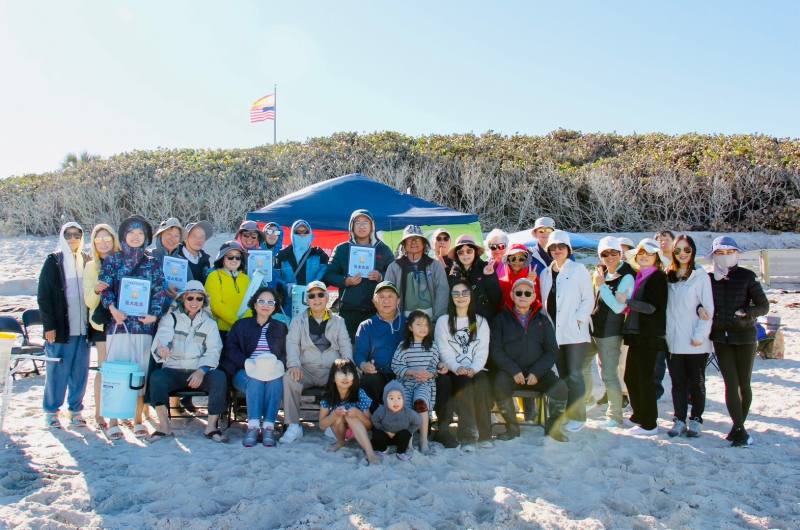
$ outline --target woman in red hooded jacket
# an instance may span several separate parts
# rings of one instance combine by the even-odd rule
[[[505,306],[510,309],[514,309],[514,303],[511,297],[511,291],[514,284],[518,279],[527,278],[533,281],[535,285],[536,296],[536,300],[535,304],[541,305],[541,295],[539,279],[534,269],[530,267],[531,261],[531,257],[529,249],[521,244],[514,244],[507,248],[504,258],[505,267],[500,267],[497,271],[499,284],[502,296],[502,301],[497,311],[501,312]]]

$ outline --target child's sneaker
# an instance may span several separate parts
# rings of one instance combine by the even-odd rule
[[[58,417],[58,413],[45,413],[45,427],[51,429],[61,429],[61,424]]]

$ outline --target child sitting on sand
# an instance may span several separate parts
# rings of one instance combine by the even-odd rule
[[[407,453],[411,440],[413,432],[420,428],[422,421],[419,414],[405,407],[405,392],[403,386],[396,381],[391,381],[384,388],[382,405],[378,407],[373,416],[372,445],[376,451],[385,451],[390,444],[396,446],[398,459],[406,461],[411,459],[411,454]]]
[[[359,378],[356,367],[352,360],[340,358],[335,360],[330,369],[325,394],[320,402],[319,427],[323,432],[330,427],[336,438],[336,442],[329,447],[328,451],[334,452],[344,446],[347,440],[354,437],[365,452],[369,464],[376,464],[380,462],[373,449],[369,438],[368,431],[372,426],[369,410],[372,402],[365,392],[359,386]]]
[[[401,385],[404,392],[405,403],[421,416],[422,423],[420,429],[420,450],[424,453],[428,453],[428,428],[430,411],[434,409],[436,398],[436,372],[447,373],[447,368],[440,360],[438,349],[434,343],[433,327],[429,316],[422,311],[417,310],[410,313],[407,320],[404,339],[395,352],[392,361],[392,369]]]

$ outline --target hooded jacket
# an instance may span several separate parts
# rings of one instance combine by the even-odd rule
[[[441,316],[447,313],[449,294],[449,285],[446,272],[441,262],[430,257],[424,252],[416,265],[419,269],[419,273],[423,275],[426,283],[427,289],[432,298],[431,318],[434,322]],[[408,313],[418,308],[406,306],[405,301],[408,285],[409,268],[413,266],[401,247],[401,256],[390,264],[386,271],[385,280],[391,282],[400,289],[400,307],[403,312]],[[426,248],[430,245],[426,241]]]
[[[283,248],[283,239],[284,235],[280,225],[274,222],[267,222],[264,226],[264,232],[267,228],[272,227],[277,228],[280,232],[276,241],[275,245],[269,245],[266,241],[266,234],[264,234],[265,242],[265,250],[273,250],[273,256],[277,257],[277,253]]]
[[[116,306],[122,279],[126,277],[130,277],[149,280],[151,289],[148,314],[160,318],[166,308],[166,285],[160,260],[145,250],[152,237],[152,228],[146,220],[139,216],[132,216],[121,223],[118,232],[121,250],[110,255],[103,261],[99,280],[109,285],[108,289],[104,290],[101,296],[101,302],[106,309],[112,305]],[[152,335],[156,329],[156,323],[144,325],[137,317],[128,316],[125,321],[125,325],[131,334],[147,334]],[[125,241],[125,237],[135,223],[140,225],[145,234],[145,240],[143,246],[135,249],[130,248]],[[125,329],[121,326],[117,326],[112,322],[106,334],[124,333]]]
[[[354,210],[351,215],[349,223],[350,239],[336,246],[324,275],[324,281],[329,285],[337,286],[340,290],[339,296],[340,306],[344,310],[351,309],[370,312],[374,312],[375,308],[372,301],[374,290],[378,282],[364,277],[358,285],[347,287],[344,282],[348,276],[350,252],[351,246],[357,245],[354,230],[354,221],[359,216],[369,217],[372,226],[369,245],[375,249],[375,269],[380,273],[382,277],[386,275],[386,270],[394,258],[391,249],[376,236],[374,219],[369,211],[364,209]]]
[[[714,304],[710,278],[702,267],[697,266],[685,281],[668,282],[668,291],[666,325],[666,338],[670,354],[701,354],[711,352],[712,346],[709,336],[713,320],[701,320],[696,312],[700,305],[713,315],[714,311]],[[700,346],[691,345],[692,340],[702,341]]]
[[[70,222],[62,226],[59,235],[59,250],[48,255],[40,272],[37,291],[37,300],[44,331],[56,330],[56,343],[67,343],[71,334],[86,335],[88,328],[88,312],[83,296],[83,277],[86,263],[90,262],[90,256],[81,250],[74,255],[63,236],[67,228],[76,228],[84,232],[78,223]],[[70,310],[74,320],[82,324],[80,329],[70,331]],[[79,299],[74,299],[77,293]]]
[[[528,262],[518,272],[514,272],[511,267],[507,262],[508,258],[514,254],[507,251],[504,262],[496,267],[496,271],[499,286],[502,297],[497,309],[498,313],[502,311],[504,307],[511,309],[515,306],[511,296],[511,291],[515,282],[521,278],[525,278],[529,277],[531,270],[530,259],[530,251],[522,245],[515,244],[509,250],[513,249],[518,250],[524,249],[528,255]],[[536,297],[534,304],[534,310],[541,306],[541,294],[540,279],[538,275],[534,274],[534,278]]]
[[[98,224],[93,228],[90,241],[93,259],[85,265],[84,272],[84,299],[89,311],[90,324],[92,328],[98,331],[104,331],[103,324],[93,321],[94,311],[100,304],[101,296],[94,291],[97,284],[103,260],[97,252],[94,240],[97,234],[100,230],[104,230],[110,234],[113,240],[113,244],[111,253],[120,251],[121,249],[117,233],[108,224]]]
[[[283,305],[286,314],[292,315],[292,305],[290,285],[297,285],[304,286],[313,281],[322,280],[326,271],[329,257],[320,247],[313,246],[313,232],[309,223],[303,220],[297,220],[292,224],[290,236],[290,245],[278,252],[274,274],[278,274],[278,280],[282,285],[284,298]],[[295,228],[301,224],[305,225],[308,229],[309,240],[307,248],[299,257],[295,255],[302,249],[295,247]]]
[[[250,283],[249,276],[240,270],[235,277],[226,269],[222,268],[213,270],[208,276],[204,286],[211,301],[211,311],[218,324],[220,331],[229,331],[238,318],[238,313]],[[248,310],[244,314],[245,318],[251,316],[252,312]]]
[[[389,433],[396,433],[400,431],[406,430],[412,433],[418,430],[422,424],[421,416],[416,412],[410,409],[405,402],[405,392],[403,386],[395,380],[386,384],[383,391],[383,404],[379,406],[372,416],[371,419],[374,428]],[[397,412],[390,411],[386,405],[388,394],[393,391],[399,392],[403,399],[403,408]]]

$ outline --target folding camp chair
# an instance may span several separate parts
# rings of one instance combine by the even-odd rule
[[[33,369],[31,373],[40,374],[35,361],[44,357],[44,347],[39,345],[34,345],[30,344],[27,338],[26,333],[19,321],[15,317],[4,315],[0,317],[0,332],[6,332],[15,334],[22,337],[22,341],[20,346],[14,346],[11,351],[11,367],[14,378],[17,373],[23,373],[17,367],[20,362],[24,360],[32,360],[33,364]]]

